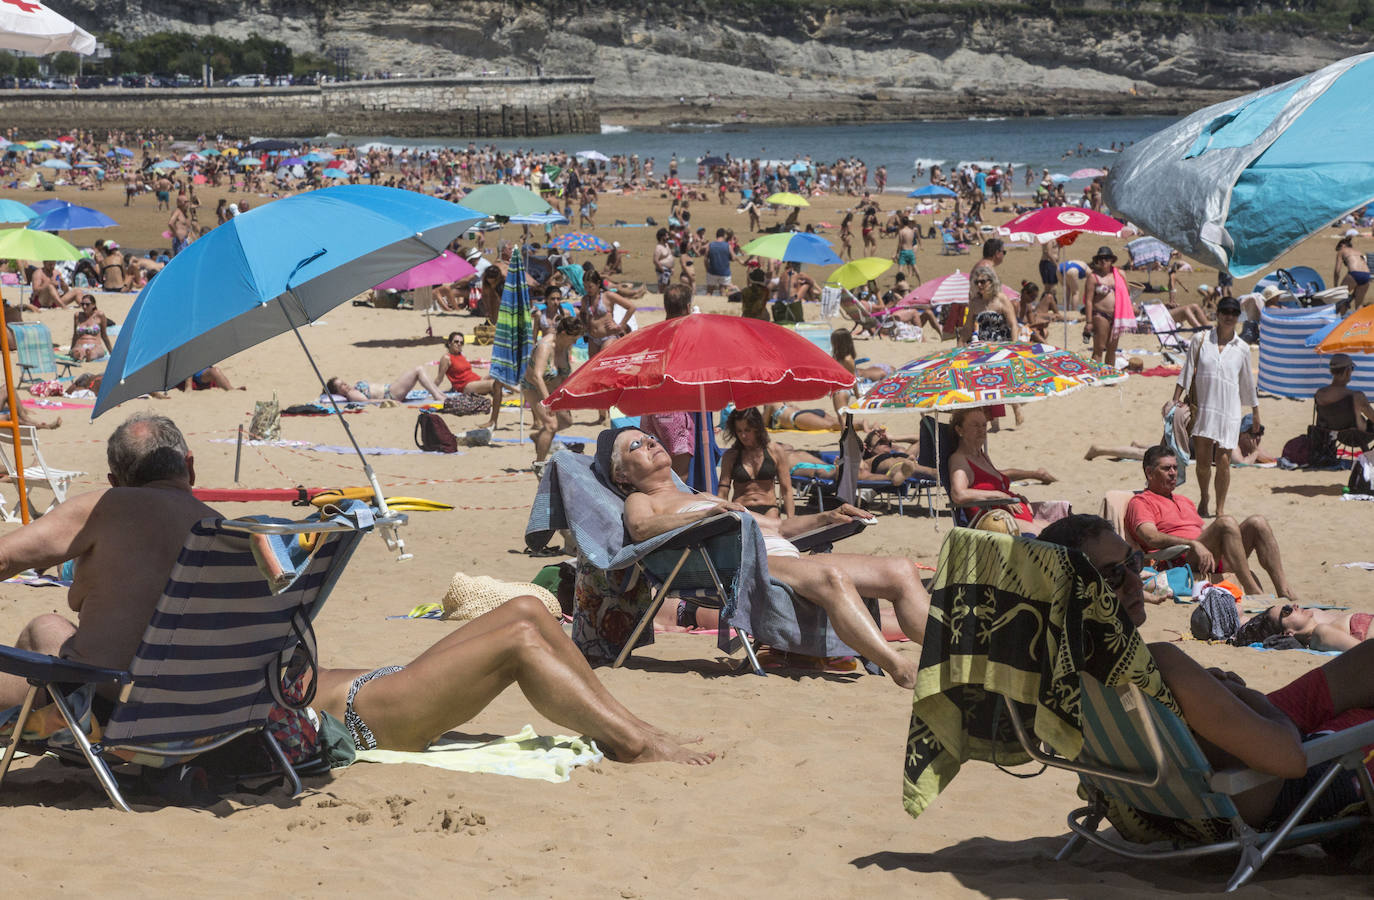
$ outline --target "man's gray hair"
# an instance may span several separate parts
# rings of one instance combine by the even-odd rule
[[[110,471],[119,487],[134,487],[169,478],[186,477],[188,473],[186,461],[189,449],[183,435],[170,418],[149,412],[133,414],[114,431],[107,443],[107,460]]]

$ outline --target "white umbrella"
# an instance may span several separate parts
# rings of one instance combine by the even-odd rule
[[[64,17],[33,0],[23,0],[23,2],[0,2],[0,47],[44,55],[64,51],[70,51],[85,55],[95,53],[97,39]]]
[[[593,160],[601,162],[609,161],[609,157],[595,150],[585,150],[583,151],[578,151],[575,155],[580,158]]]

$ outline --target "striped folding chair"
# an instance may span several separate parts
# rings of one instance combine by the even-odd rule
[[[277,742],[264,729],[274,708],[301,709],[312,700],[315,663],[313,621],[363,535],[373,526],[371,510],[359,501],[349,501],[343,516],[299,522],[205,519],[191,529],[128,671],[106,669],[0,646],[0,670],[27,678],[31,686],[21,708],[0,712],[0,739],[7,745],[0,766],[2,780],[17,748],[86,760],[115,806],[130,811],[111,772],[111,764],[129,763],[157,767],[172,766],[256,732],[298,795],[302,785]],[[283,673],[294,658],[312,672],[306,696],[290,700],[283,694]],[[119,687],[119,699],[105,724],[90,714],[91,701],[97,686]],[[52,705],[33,709],[40,688],[48,693]],[[35,721],[54,720],[54,734],[45,735]]]
[[[81,364],[69,357],[59,357],[54,351],[52,337],[47,325],[41,322],[17,322],[8,324],[12,347],[15,352],[16,364],[21,368],[18,384],[55,380],[70,381],[73,366]]]
[[[1084,674],[1081,679],[1083,749],[1076,761],[1069,761],[1043,751],[1008,701],[1011,722],[1023,747],[1036,761],[1077,772],[1090,804],[1069,813],[1068,824],[1073,833],[1057,858],[1062,860],[1076,851],[1084,840],[1129,858],[1155,860],[1187,858],[1225,852],[1239,852],[1240,859],[1226,889],[1231,892],[1247,882],[1279,847],[1324,840],[1338,833],[1374,823],[1374,785],[1363,763],[1363,747],[1374,742],[1374,722],[1305,742],[1309,767],[1328,764],[1322,775],[1291,815],[1273,831],[1257,832],[1241,818],[1231,798],[1275,778],[1245,767],[1214,771],[1185,722],[1157,700],[1142,693],[1137,686],[1109,687]],[[1218,820],[1229,828],[1229,838],[1160,850],[1101,834],[1097,829],[1108,814],[1111,799],[1137,812],[1194,823]],[[1299,825],[1311,806],[1342,772],[1355,774],[1361,782],[1365,803],[1359,814]]]

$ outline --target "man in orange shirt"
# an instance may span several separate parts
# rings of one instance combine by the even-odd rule
[[[1188,561],[1202,575],[1233,570],[1246,594],[1262,593],[1262,585],[1247,566],[1248,557],[1254,553],[1259,564],[1271,577],[1277,594],[1292,600],[1299,600],[1286,578],[1277,541],[1267,520],[1262,515],[1251,516],[1240,522],[1227,515],[1219,516],[1206,528],[1193,502],[1175,491],[1178,471],[1177,457],[1164,446],[1157,445],[1146,450],[1143,462],[1147,483],[1146,489],[1132,498],[1127,507],[1124,519],[1126,537],[1144,549],[1161,549],[1182,544],[1189,546]]]

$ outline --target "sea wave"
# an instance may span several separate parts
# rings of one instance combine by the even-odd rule
[[[629,129],[625,126],[603,123],[600,126],[600,134],[617,134],[628,133]]]

